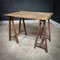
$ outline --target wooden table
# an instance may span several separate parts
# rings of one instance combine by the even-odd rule
[[[39,23],[39,27],[37,33],[37,35],[35,43],[34,48],[37,47],[41,47],[41,48],[45,49],[46,53],[47,51],[47,41],[46,28],[46,21],[48,21],[48,25],[49,33],[49,41],[51,41],[50,30],[50,19],[53,14],[54,13],[48,12],[38,12],[24,11],[18,11],[20,12],[16,12],[5,14],[4,15],[4,16],[8,16],[9,18],[9,40],[11,40],[11,21],[12,23],[12,24],[14,32],[15,35],[14,35],[18,44],[18,41],[19,43],[17,33],[15,27],[13,17],[15,17],[20,18],[19,27],[20,27],[21,27],[21,19],[23,19],[24,26],[25,32],[25,34],[27,34],[25,25],[24,18],[29,18],[35,20],[39,20],[40,22]],[[44,35],[44,39],[43,37],[41,44],[44,45],[43,48],[42,46],[38,46],[37,43],[38,38],[39,34],[42,35]],[[44,34],[42,34],[40,33],[41,25],[41,20],[43,22],[43,26],[42,33]],[[19,33],[21,29],[19,28]],[[45,46],[44,44],[43,42],[45,41]],[[43,33],[43,32],[44,32],[45,33]]]

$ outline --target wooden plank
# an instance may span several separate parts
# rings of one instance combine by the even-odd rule
[[[48,20],[53,14],[54,13],[46,12],[37,12],[25,11],[18,11],[20,12],[16,12],[5,14],[3,15],[8,16],[16,17],[23,18],[30,18],[36,20]]]

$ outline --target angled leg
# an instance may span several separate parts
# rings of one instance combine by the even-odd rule
[[[38,37],[40,33],[40,25],[41,25],[39,20],[39,25],[37,34],[35,43],[34,48],[36,48],[37,40],[38,42]]]
[[[41,44],[45,43],[44,42],[44,33],[45,21],[43,21],[43,23],[41,35],[42,41],[41,39]]]
[[[40,38],[42,38],[43,34],[44,26],[44,20],[41,21],[41,22],[43,26],[41,28]]]
[[[23,19],[23,26],[24,24],[25,35],[27,35],[27,33],[25,24],[24,17]]]
[[[40,25],[40,24],[39,22],[39,27],[36,39],[34,48],[37,47],[39,47],[43,49],[47,52],[48,52],[47,47],[47,42],[46,35],[47,37],[46,28],[46,21],[44,20],[40,23],[43,23],[43,31],[41,33],[40,32],[41,28],[42,29]],[[42,40],[41,43],[36,42],[38,41],[38,39],[39,33],[42,34],[42,38],[41,36]]]
[[[41,39],[42,33],[41,35],[42,31],[41,27],[42,29],[41,25],[42,25],[41,21],[39,21],[40,25],[40,35],[39,33]]]
[[[46,22],[45,20],[44,30],[44,34],[45,46],[45,51],[48,52],[47,47],[47,41],[46,36],[47,38],[46,26]]]
[[[47,41],[46,36],[47,38],[46,26],[46,21],[44,21],[43,27],[44,27],[43,31],[43,35],[41,43],[41,46],[39,47],[43,48],[46,52],[48,52],[47,47]]]
[[[17,44],[18,43],[19,43],[16,30],[15,27],[13,17],[11,21],[12,21],[12,24],[15,36]]]
[[[48,20],[48,25],[49,37],[49,41],[51,41],[51,36],[50,25],[50,20]]]
[[[11,19],[13,18],[9,17],[9,41],[11,41]]]
[[[21,19],[20,17],[19,24],[19,34],[21,31]]]

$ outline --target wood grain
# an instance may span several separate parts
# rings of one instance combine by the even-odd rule
[[[25,11],[18,11],[20,12],[16,12],[5,14],[3,15],[6,16],[16,17],[23,18],[30,18],[36,20],[47,20],[54,14],[51,12],[37,12]]]

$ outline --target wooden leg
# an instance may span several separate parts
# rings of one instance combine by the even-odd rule
[[[44,27],[43,31],[43,35],[42,40],[40,44],[40,46],[37,46],[43,49],[47,52],[48,52],[47,47],[47,42],[46,35],[47,37],[46,28],[46,21],[44,21],[43,27]]]
[[[50,20],[48,20],[48,25],[49,37],[49,41],[51,41],[51,37],[50,26]]]
[[[11,41],[11,17],[9,17],[9,41]]]
[[[47,52],[48,52],[47,47],[47,42],[46,35],[47,37],[46,28],[46,21],[44,20],[40,23],[43,23],[43,31],[41,32],[43,37],[42,36],[42,40],[41,43],[39,43],[37,42],[40,30],[42,29],[40,25],[41,25],[39,22],[39,27],[36,39],[35,43],[34,48],[37,47],[39,47],[43,49]],[[37,44],[38,44],[38,45],[37,46]]]
[[[19,24],[19,34],[21,31],[21,19],[20,17]]]
[[[25,24],[24,17],[23,19],[23,26],[24,24],[25,35],[27,35],[27,33]]]
[[[44,25],[44,20],[42,20],[41,23],[43,26],[41,26],[41,30],[40,37],[41,39],[43,35]]]
[[[46,26],[46,21],[44,21],[43,27],[44,27],[43,31],[43,35],[41,43],[41,46],[40,47],[44,49],[45,49],[46,52],[48,52],[47,47],[47,41],[46,36],[47,38]]]
[[[42,45],[44,42],[44,31],[45,21],[42,21],[43,23],[41,35],[42,40],[41,43]]]
[[[39,33],[41,39],[42,33],[41,35],[42,31],[41,27],[42,29],[41,25],[41,21],[39,21],[40,25],[40,33],[39,31],[40,35]]]
[[[45,46],[45,51],[48,52],[47,47],[47,41],[46,36],[47,38],[46,26],[46,20],[45,22],[44,30],[44,34]]]
[[[38,38],[40,31],[40,25],[41,25],[39,20],[39,25],[37,34],[35,43],[34,48],[36,48],[36,46]]]
[[[17,34],[14,23],[14,20],[12,18],[12,24],[15,36],[17,44],[18,43],[19,43],[18,39]]]

